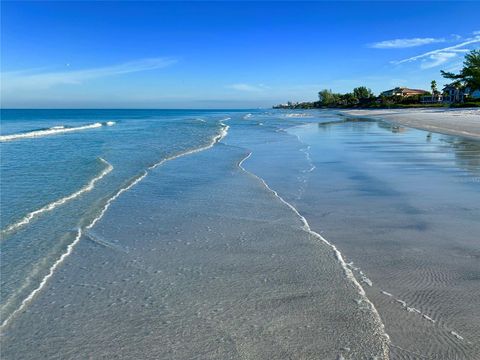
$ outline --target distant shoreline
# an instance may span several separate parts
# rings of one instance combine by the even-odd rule
[[[480,109],[474,108],[451,109],[443,108],[416,108],[414,109],[374,109],[368,110],[364,109],[346,110],[340,110],[339,113],[345,116],[351,116],[385,120],[400,125],[442,134],[466,137],[480,141]]]

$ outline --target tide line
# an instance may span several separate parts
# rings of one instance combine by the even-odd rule
[[[247,156],[238,163],[239,168],[246,173],[254,177],[262,183],[268,191],[269,191],[296,214],[300,218],[303,225],[302,229],[327,245],[332,249],[346,276],[354,285],[357,289],[358,294],[362,297],[363,302],[367,303],[374,316],[376,322],[380,333],[379,335],[384,339],[383,344],[383,353],[384,359],[389,359],[389,351],[390,337],[385,331],[385,327],[378,312],[372,302],[368,298],[364,289],[355,277],[353,273],[344,259],[343,256],[336,246],[331,243],[324,238],[322,236],[311,229],[305,217],[301,215],[295,207],[285,200],[274,190],[268,185],[264,179],[249,171],[244,168],[243,163],[252,155],[251,151]]]
[[[74,248],[79,242],[82,236],[82,230],[80,227],[77,231],[77,235],[72,243],[67,246],[67,250],[60,257],[50,268],[48,274],[43,278],[38,287],[33,290],[21,303],[19,307],[10,314],[3,322],[0,326],[0,330],[3,330],[17,314],[21,312],[33,299],[37,293],[41,291],[48,281],[53,275],[55,271],[72,252]],[[223,123],[231,118],[226,118],[220,121],[221,129],[219,134],[213,137],[211,143],[207,146],[187,151],[163,160],[156,164],[147,169],[152,169],[168,161],[172,160],[208,149],[212,147],[228,135],[229,126]],[[127,191],[144,179],[148,174],[148,170],[145,170],[142,174],[125,187],[117,191],[105,204],[99,215],[93,219],[91,223],[85,227],[90,230],[104,215],[114,200],[118,198],[121,194]]]
[[[79,228],[77,231],[77,235],[72,243],[67,246],[67,251],[61,255],[59,259],[51,266],[47,275],[43,278],[38,287],[31,292],[22,302],[20,306],[14,311],[5,319],[0,327],[2,330],[18,313],[22,311],[41,289],[45,286],[48,281],[53,275],[55,271],[58,267],[71,253],[76,245],[80,240],[83,231]]]
[[[2,236],[3,235],[18,229],[19,228],[30,223],[31,220],[38,216],[42,214],[53,210],[69,201],[73,200],[81,195],[94,189],[96,183],[111,172],[113,170],[113,166],[105,160],[103,158],[99,158],[100,161],[104,163],[106,167],[99,175],[92,179],[83,187],[77,191],[69,195],[51,203],[46,205],[41,208],[29,213],[20,220],[12,224],[5,229],[1,231]]]

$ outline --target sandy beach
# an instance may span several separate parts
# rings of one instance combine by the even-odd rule
[[[340,113],[348,116],[365,117],[384,120],[406,126],[424,130],[443,134],[460,136],[477,139],[480,139],[480,109],[475,109],[471,108],[465,109],[429,109],[426,108],[422,109],[392,109],[370,110],[363,109],[361,110],[351,110],[341,111]]]

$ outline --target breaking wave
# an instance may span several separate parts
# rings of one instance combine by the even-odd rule
[[[13,141],[27,138],[31,138],[47,136],[60,134],[65,133],[98,128],[105,126],[112,126],[116,123],[112,121],[102,122],[104,123],[99,122],[75,127],[63,126],[54,126],[50,128],[44,129],[40,129],[21,133],[4,135],[0,135],[0,142]]]

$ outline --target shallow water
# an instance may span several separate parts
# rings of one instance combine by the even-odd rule
[[[270,146],[269,151],[255,150],[250,169],[262,177],[305,216],[313,229],[339,247],[366,290],[368,296],[376,306],[392,340],[391,357],[396,358],[475,359],[480,352],[480,320],[478,316],[480,307],[480,266],[478,262],[480,223],[480,165],[480,142],[399,127],[386,123],[356,119],[323,120],[320,113],[318,122],[288,129],[287,133],[299,139],[314,170],[308,172],[302,192],[293,191],[283,174],[286,164],[297,163],[297,155],[290,157],[291,151],[284,151],[282,146]]]
[[[479,352],[479,267],[478,263],[480,143],[393,126],[387,123],[342,118],[331,112],[296,113],[277,111],[228,112],[186,111],[20,111],[2,112],[2,135],[19,134],[60,125],[72,127],[111,121],[115,124],[2,142],[2,280],[3,358],[104,358],[316,358],[335,359],[402,358],[474,359]],[[28,221],[11,231],[7,228],[27,217]],[[46,211],[28,217],[33,211],[47,207]],[[60,199],[68,200],[50,209]]]
[[[71,128],[81,128],[86,124],[104,123],[111,122],[109,125],[63,133],[50,132],[39,137],[25,138],[14,138],[0,143],[2,153],[1,172],[2,176],[1,197],[2,258],[1,269],[1,305],[2,323],[9,318],[29,295],[40,286],[55,264],[77,238],[78,230],[86,227],[101,214],[102,210],[117,193],[144,175],[148,168],[167,158],[209,145],[222,130],[221,120],[227,118],[223,113],[180,111],[57,110],[53,111],[2,110],[2,136],[35,132],[39,129],[67,126]]]

